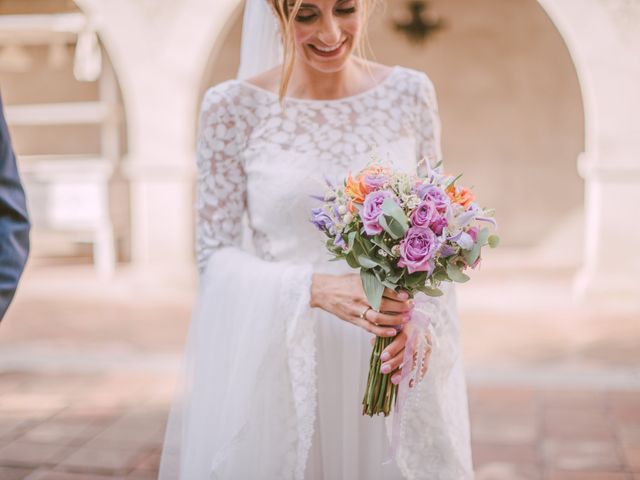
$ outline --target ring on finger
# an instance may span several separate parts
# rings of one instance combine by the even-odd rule
[[[361,317],[359,318],[366,320],[366,315],[370,309],[371,311],[373,307],[369,306],[359,315]]]

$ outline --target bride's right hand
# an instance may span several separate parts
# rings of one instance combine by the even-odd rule
[[[343,320],[358,326],[375,335],[383,337],[394,337],[409,320],[414,306],[406,292],[398,292],[385,288],[379,312],[370,308],[369,303],[363,290],[360,277],[354,274],[340,275],[313,274],[311,289],[310,307],[320,308],[334,315]],[[366,311],[364,318],[360,316]]]

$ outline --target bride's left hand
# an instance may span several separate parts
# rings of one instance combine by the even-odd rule
[[[404,327],[387,347],[382,351],[381,358],[382,363],[381,368],[381,373],[392,373],[391,380],[393,384],[399,384],[401,377],[402,369],[407,367],[401,365],[403,361],[405,347],[408,339],[414,326],[409,321]],[[427,346],[424,353],[423,369],[422,367],[419,378],[422,379],[428,370],[429,363],[432,350],[431,346],[432,342],[431,335],[426,333]],[[417,353],[414,346],[413,360],[411,369],[415,368],[417,360]],[[371,341],[372,345],[375,341],[375,336]]]

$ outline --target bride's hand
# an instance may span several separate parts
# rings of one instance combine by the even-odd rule
[[[391,379],[392,383],[397,384],[400,382],[402,369],[409,367],[402,365],[407,341],[414,327],[410,322],[402,330],[384,350],[381,355],[381,373],[392,373]],[[419,376],[420,381],[424,377],[428,370],[432,349],[432,340],[431,336],[428,332],[425,337],[427,345],[424,352],[422,366]],[[414,344],[413,362],[411,369],[416,368],[417,356],[416,347]],[[374,344],[376,338],[372,338],[370,343]],[[412,381],[409,386],[413,387]]]
[[[338,317],[343,320],[358,326],[375,335],[383,337],[392,337],[397,335],[400,328],[409,320],[413,305],[406,292],[397,292],[385,288],[379,312],[375,311],[369,307],[369,303],[363,290],[360,277],[354,274],[340,275],[313,274],[310,306],[320,308]]]

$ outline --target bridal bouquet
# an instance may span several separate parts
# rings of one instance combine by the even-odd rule
[[[344,260],[353,268],[359,269],[364,291],[372,309],[379,309],[385,287],[396,291],[405,290],[412,298],[418,291],[430,296],[439,296],[443,293],[438,287],[443,282],[467,282],[469,278],[464,271],[478,266],[483,246],[497,247],[499,240],[483,222],[495,226],[493,211],[478,206],[472,192],[458,183],[460,176],[454,177],[430,170],[426,178],[394,170],[375,160],[355,175],[349,173],[344,182],[335,186],[327,181],[328,189],[323,197],[315,197],[324,203],[311,211],[311,222],[327,236],[326,246],[334,260]],[[368,380],[363,402],[363,413],[370,416],[381,413],[388,416],[396,398],[398,386],[389,381],[394,372],[382,375],[380,355],[394,338],[377,337],[372,352]]]

